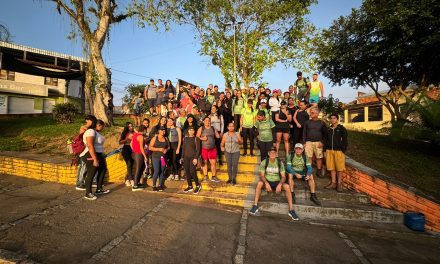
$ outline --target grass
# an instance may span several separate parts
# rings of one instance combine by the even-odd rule
[[[411,186],[413,186],[425,193],[434,197],[440,200],[440,157],[433,154],[431,150],[423,146],[421,143],[409,140],[393,141],[389,136],[374,134],[363,132],[349,131],[349,145],[347,155],[355,160],[384,174],[395,178]]]

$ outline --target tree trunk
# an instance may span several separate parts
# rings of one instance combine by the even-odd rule
[[[94,72],[95,71],[93,62],[90,58],[88,65],[87,63],[87,68],[85,72],[84,93],[84,100],[85,108],[84,106],[85,114],[88,115],[92,115],[94,114],[94,110],[93,106],[94,102],[93,103],[94,97],[94,93],[95,89],[93,80]]]

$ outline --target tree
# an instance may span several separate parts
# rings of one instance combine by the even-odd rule
[[[330,114],[335,114],[342,115],[344,111],[342,107],[343,105],[339,100],[338,98],[334,98],[332,94],[329,94],[329,96],[318,102],[318,107],[327,118]]]
[[[372,89],[376,96],[389,111],[392,119],[393,131],[399,133],[405,123],[408,116],[414,109],[409,102],[417,102],[421,99],[420,92],[430,84],[437,84],[440,79],[440,67],[438,63],[440,56],[438,49],[440,45],[440,2],[435,0],[418,1],[404,0],[365,0],[359,9],[353,9],[350,15],[336,19],[329,29],[324,30],[322,34],[322,43],[318,45],[317,52],[319,70],[335,84],[341,85],[346,82],[356,88],[367,86]],[[388,90],[385,94],[378,90],[383,84]],[[401,107],[401,98],[406,99],[407,107]],[[412,86],[412,90],[407,89]]]
[[[229,87],[234,78],[234,22],[236,29],[235,39],[236,47],[236,73],[240,83],[247,87],[252,83],[260,81],[263,72],[273,67],[277,62],[289,58],[298,58],[289,62],[299,67],[304,63],[307,56],[304,52],[311,42],[307,41],[308,35],[313,29],[310,23],[305,19],[305,15],[309,13],[309,7],[315,0],[293,0],[289,1],[259,0],[187,0],[181,7],[183,21],[193,26],[197,32],[197,36],[201,42],[200,54],[211,57],[213,65],[218,66]]]
[[[107,124],[112,124],[111,111],[112,100],[109,73],[103,60],[102,50],[107,39],[109,41],[109,32],[110,26],[129,18],[136,17],[141,27],[145,27],[146,24],[157,29],[159,22],[163,22],[166,26],[170,18],[174,13],[168,11],[174,8],[175,1],[157,0],[131,0],[128,6],[123,10],[119,9],[116,0],[51,0],[57,4],[57,9],[60,15],[63,10],[70,17],[73,27],[73,36],[75,36],[75,29],[78,30],[89,55],[89,62],[86,71],[84,92],[85,90],[86,106],[90,106],[89,111]]]
[[[11,35],[9,29],[6,25],[2,24],[0,24],[0,41],[4,41],[7,42],[11,41]]]
[[[133,104],[131,103],[135,95],[136,97],[140,91],[141,92],[143,93],[144,89],[147,85],[148,84],[129,84],[129,85],[125,87],[125,89],[127,92],[122,99],[123,102],[128,105],[130,110],[133,111]],[[149,109],[148,102],[145,102],[141,108],[141,112],[144,113],[148,111]]]

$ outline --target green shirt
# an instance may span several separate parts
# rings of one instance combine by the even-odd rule
[[[310,162],[308,157],[306,157],[306,164],[304,164],[304,160],[301,154],[299,157],[298,155],[294,154],[293,160],[289,154],[286,158],[287,162],[287,165],[290,165],[294,171],[296,173],[301,174],[306,170],[306,166],[311,166],[311,162]]]
[[[302,95],[306,92],[308,88],[308,83],[310,82],[306,81],[305,82],[305,78],[300,79],[302,80],[297,80],[295,84],[297,86],[298,90],[298,94],[302,94]]]
[[[272,119],[266,117],[266,119],[265,121],[261,121],[257,120],[255,124],[255,127],[258,129],[259,135],[258,137],[259,141],[266,142],[271,142],[273,141],[272,128],[276,126],[272,120]]]
[[[270,182],[276,182],[281,180],[280,177],[280,173],[285,173],[285,169],[283,163],[284,162],[279,162],[281,167],[279,170],[278,166],[278,162],[276,158],[273,163],[268,160],[264,160],[260,165],[259,172],[265,174],[265,178]],[[265,171],[266,163],[267,162],[269,162],[266,170]]]
[[[242,98],[238,99],[237,104],[236,103],[237,98],[236,100],[235,98],[232,104],[233,110],[233,114],[241,114],[241,112],[244,106],[244,100],[245,99]]]
[[[255,116],[257,115],[257,111],[256,110],[252,111],[252,109],[248,108],[243,108],[241,112],[243,123],[243,127],[246,128],[251,128],[254,126]]]
[[[207,96],[207,101],[212,105],[214,103],[215,97],[214,95],[207,95],[206,98]]]

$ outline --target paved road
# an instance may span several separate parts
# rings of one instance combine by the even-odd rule
[[[147,192],[133,192],[120,185],[109,186],[111,193],[95,201],[86,201],[81,198],[83,193],[73,190],[71,186],[41,182],[8,176],[0,175],[0,259],[16,260],[25,259],[41,263],[233,263],[234,259],[241,260],[237,255],[242,249],[244,263],[419,263],[440,263],[440,237],[411,232],[402,228],[374,225],[366,223],[317,222],[310,220],[291,222],[285,217],[266,215],[254,217],[242,218],[242,209],[175,199],[166,195]]]

